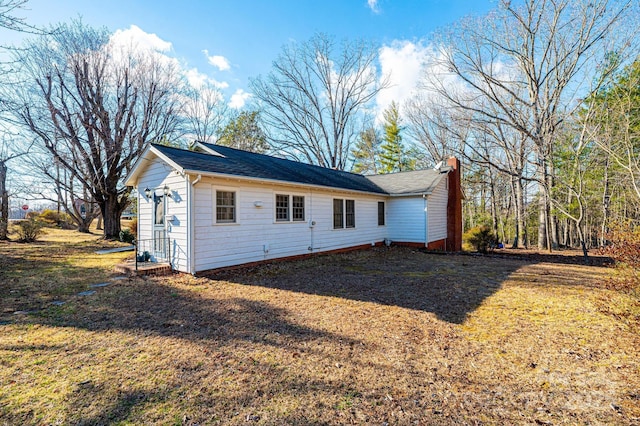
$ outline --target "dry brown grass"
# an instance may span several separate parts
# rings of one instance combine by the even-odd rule
[[[409,249],[379,249],[273,264],[203,279],[180,275],[166,278],[119,280],[84,299],[63,291],[65,279],[73,290],[108,278],[108,266],[91,264],[94,240],[75,244],[70,259],[55,256],[66,244],[48,242],[47,272],[58,278],[66,304],[61,307],[45,305],[50,289],[29,276],[41,265],[29,256],[30,245],[0,244],[0,254],[19,259],[1,268],[3,304],[6,290],[34,287],[41,296],[24,295],[38,312],[30,315],[4,315],[7,324],[0,326],[0,424],[563,424],[633,424],[640,421],[639,300],[599,285],[610,273],[603,267],[498,258],[427,254]],[[76,280],[80,273],[99,269]]]

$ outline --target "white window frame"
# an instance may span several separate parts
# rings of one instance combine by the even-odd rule
[[[216,188],[213,190],[214,202],[214,208],[213,214],[214,224],[221,225],[232,225],[238,223],[238,194],[236,190],[228,188]],[[233,220],[218,220],[218,207],[225,208],[233,207],[233,216]],[[218,193],[229,193],[233,194],[233,205],[218,205]]]
[[[294,193],[281,193],[279,192],[274,194],[273,198],[274,202],[273,213],[273,217],[274,223],[298,223],[305,222],[306,218],[306,197],[304,194]],[[278,197],[287,197],[287,210],[286,219],[280,218],[278,216]],[[303,217],[299,219],[294,218],[294,197],[302,198],[302,211]]]
[[[386,226],[386,221],[387,223],[386,216],[386,201],[378,201],[377,206],[378,226]],[[382,205],[382,216],[381,218],[380,211],[380,205]],[[379,222],[382,217],[382,223]]]
[[[332,198],[332,221],[334,230],[345,229],[356,229],[356,199],[336,198]],[[353,224],[350,226],[348,226],[347,219],[347,203],[352,201],[353,205]],[[341,207],[341,226],[336,226],[336,211],[335,209],[336,205],[336,201],[340,201]]]

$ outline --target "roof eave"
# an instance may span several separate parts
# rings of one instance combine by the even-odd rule
[[[338,187],[303,183],[273,179],[260,178],[247,176],[213,172],[191,169],[185,169],[182,171],[186,174],[190,174],[195,175],[199,174],[203,176],[214,177],[237,180],[248,181],[261,182],[287,185],[299,187],[323,189],[326,190],[332,190],[381,196],[389,196],[390,194],[383,192],[378,192],[358,190]]]
[[[422,196],[427,196],[431,194],[433,190],[429,190],[429,191],[416,192],[404,193],[393,193],[387,194],[391,197],[396,198],[401,197]]]
[[[132,169],[124,180],[125,186],[135,186],[140,174],[143,170],[143,166],[146,161],[152,161],[149,159],[150,153],[160,158],[168,164],[180,174],[184,175],[185,171],[182,167],[168,157],[153,145],[150,143],[140,156]]]

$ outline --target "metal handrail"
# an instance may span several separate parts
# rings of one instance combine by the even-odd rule
[[[139,263],[154,262],[168,262],[172,268],[171,261],[171,246],[169,237],[156,237],[158,238],[142,239],[138,239],[134,241],[135,261],[135,267],[137,272]]]

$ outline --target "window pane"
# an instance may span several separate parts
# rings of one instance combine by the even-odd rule
[[[385,203],[383,202],[378,202],[378,225],[381,226],[385,225]]]
[[[154,214],[154,225],[164,225],[164,195],[159,196],[154,194],[154,203],[155,207]]]
[[[333,203],[334,228],[335,229],[342,228],[344,227],[343,222],[343,200],[341,199],[335,199],[334,198]]]
[[[216,191],[216,222],[221,223],[235,223],[235,192],[221,191]]]
[[[354,228],[355,226],[355,201],[353,200],[345,200],[346,214],[346,227],[349,228]]]
[[[305,221],[305,209],[304,196],[292,196],[292,215],[293,221]]]
[[[276,194],[276,221],[289,221],[289,195],[284,195]]]

